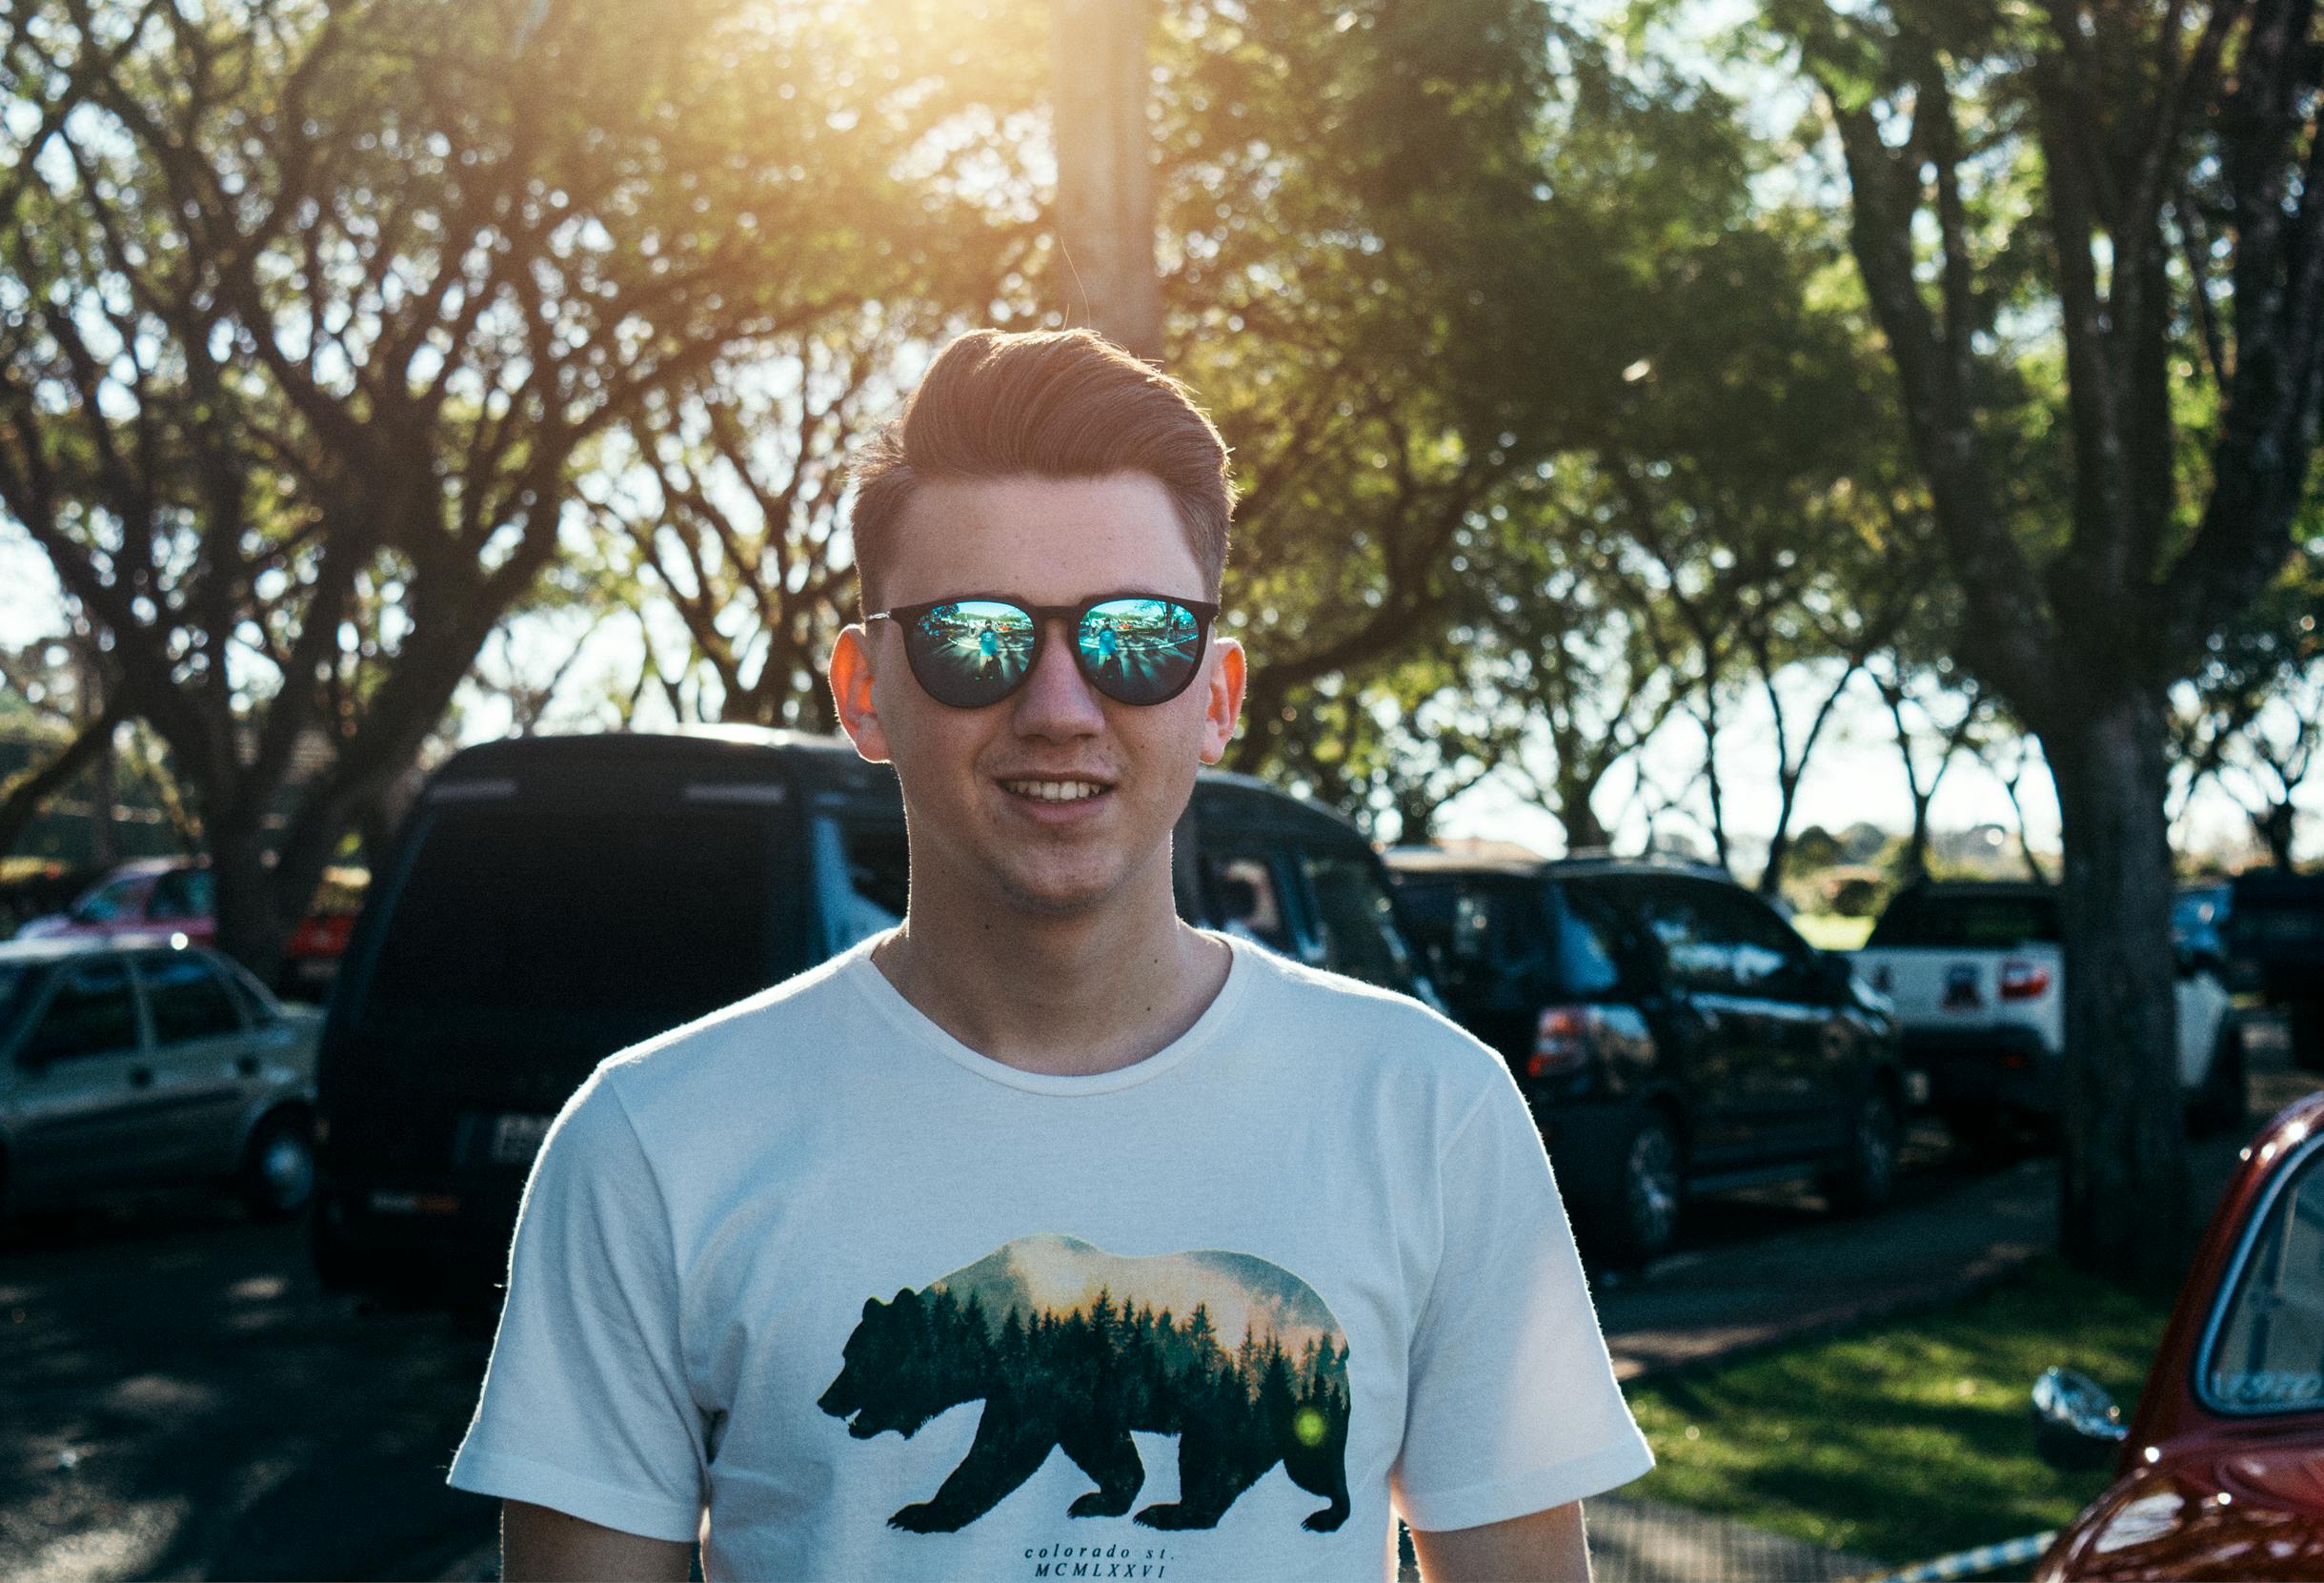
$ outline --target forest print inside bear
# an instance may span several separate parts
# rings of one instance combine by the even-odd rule
[[[1131,1431],[1179,1435],[1180,1500],[1140,1509],[1136,1521],[1161,1530],[1206,1529],[1279,1461],[1296,1485],[1329,1501],[1303,1524],[1311,1532],[1335,1531],[1350,1512],[1344,1464],[1349,1417],[1348,1350],[1340,1325],[1313,1288],[1282,1268],[1247,1254],[1217,1250],[1121,1257],[1069,1236],[1042,1234],[1015,1239],[979,1261],[887,1302],[870,1298],[844,1349],[842,1369],[818,1404],[863,1439],[892,1429],[907,1437],[948,1408],[981,1398],[984,1409],[969,1452],[931,1498],[895,1512],[890,1526],[917,1532],[955,1532],[987,1513],[1061,1448],[1098,1486],[1070,1504],[1072,1516],[1118,1516],[1129,1512],[1146,1477]]]

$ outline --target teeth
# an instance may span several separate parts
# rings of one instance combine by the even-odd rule
[[[1081,800],[1098,794],[1106,788],[1097,783],[1083,781],[1004,781],[1004,787],[1014,793],[1043,801],[1062,802]]]

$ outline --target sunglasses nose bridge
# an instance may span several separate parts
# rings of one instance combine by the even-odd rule
[[[1103,728],[1105,718],[1102,700],[1077,660],[1078,620],[1074,612],[1048,612],[1038,618],[1041,635],[1031,668],[1013,699],[1019,729],[1046,735],[1061,729],[1079,734]]]

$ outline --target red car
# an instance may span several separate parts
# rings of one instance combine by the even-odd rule
[[[150,936],[181,933],[192,945],[215,944],[214,884],[207,864],[197,859],[146,859],[120,864],[79,897],[65,913],[27,923],[17,938]],[[328,869],[314,909],[293,932],[274,988],[278,994],[294,999],[314,999],[328,991],[359,903],[364,880],[360,870]]]
[[[2052,1369],[2034,1387],[2034,1413],[2045,1454],[2063,1463],[2094,1453],[2118,1455],[2115,1482],[2053,1543],[2034,1573],[2035,1579],[2324,1579],[2324,1092],[2289,1106],[2272,1121],[2249,1148],[2204,1238],[2127,1430],[2103,1390],[2077,1375]]]

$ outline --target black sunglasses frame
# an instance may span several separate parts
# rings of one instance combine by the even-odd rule
[[[1039,665],[1052,622],[1063,622],[1077,639],[1068,644],[1078,670],[1095,692],[1126,707],[1152,707],[1180,697],[1201,673],[1213,625],[1222,608],[1219,604],[1133,590],[1095,596],[1073,605],[1042,605],[1003,594],[967,594],[868,613],[864,622],[892,621],[904,640],[905,657],[919,686],[935,701],[947,707],[971,710],[1001,703],[1021,690]],[[921,673],[919,653],[908,634],[925,616],[940,607],[972,602],[1003,603],[1026,614],[1034,623],[1033,648],[1021,677],[1005,691],[984,703],[956,704],[938,694]],[[1132,700],[1118,698],[1093,671],[1078,639],[1081,623],[1099,606],[1126,599],[1142,599],[1173,605],[1190,612],[1197,620],[1196,648],[1185,677],[1167,693],[1152,699]]]

